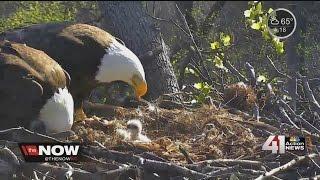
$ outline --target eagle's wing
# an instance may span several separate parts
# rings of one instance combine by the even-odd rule
[[[36,118],[35,115],[38,114],[39,109],[43,103],[42,101],[43,89],[41,84],[41,80],[34,76],[37,73],[32,72],[32,68],[19,57],[13,54],[0,52],[0,120],[1,124],[0,128],[3,129],[19,125],[23,126],[28,127],[30,122]]]

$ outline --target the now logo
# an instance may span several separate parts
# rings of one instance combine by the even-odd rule
[[[275,153],[284,154],[285,152],[285,136],[281,135],[274,135],[276,136],[272,135],[274,136],[269,136],[269,137],[263,145],[262,148],[262,150],[271,150],[275,155]]]
[[[76,162],[80,160],[81,149],[80,144],[76,143],[19,143],[19,146],[23,156],[24,156],[26,162]]]
[[[54,146],[49,145],[43,146],[44,145],[39,145],[39,155],[49,155],[60,156],[65,155],[69,156],[73,155],[74,156],[78,155],[79,147],[81,145],[52,145]]]

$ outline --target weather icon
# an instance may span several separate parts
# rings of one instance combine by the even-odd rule
[[[278,25],[279,23],[279,22],[275,16],[272,16],[270,19],[271,26],[272,25]]]

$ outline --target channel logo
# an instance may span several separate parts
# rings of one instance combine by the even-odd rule
[[[75,143],[19,143],[19,147],[24,158],[26,162],[76,162],[80,160],[80,156],[79,155],[81,150],[80,145],[81,144]]]
[[[265,142],[262,147],[262,150],[268,150],[273,152],[271,153],[277,154],[275,153],[284,154],[285,152],[286,151],[305,151],[306,147],[305,138],[303,137],[294,136],[288,137],[281,135],[275,135],[273,136],[269,136],[269,137]]]

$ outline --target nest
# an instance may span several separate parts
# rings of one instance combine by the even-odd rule
[[[253,88],[252,87],[247,85],[242,82],[238,82],[240,83],[237,83],[229,85],[225,88],[224,95],[224,103],[225,103],[230,106],[243,111],[247,111],[252,110],[252,109],[257,101],[257,96]]]
[[[60,136],[63,140],[67,137],[67,141],[82,142],[81,161],[65,163],[36,163],[32,164],[18,160],[22,155],[16,141],[28,142],[32,141],[39,142],[55,142],[60,140],[32,132],[23,128],[14,128],[0,132],[1,137],[6,139],[4,148],[0,148],[0,164],[2,168],[0,174],[1,179],[9,179],[14,176],[18,179],[38,179],[38,176],[49,177],[57,179],[64,179],[72,176],[73,179],[116,179],[171,179],[185,177],[189,179],[230,179],[234,176],[238,179],[252,179],[257,178],[266,179],[276,174],[282,179],[294,179],[299,175],[309,177],[319,171],[318,167],[312,161],[320,158],[314,142],[318,140],[318,136],[310,137],[307,141],[308,155],[304,152],[274,155],[262,150],[261,145],[270,134],[266,132],[278,132],[279,128],[262,122],[254,121],[244,115],[228,113],[228,109],[218,108],[214,106],[205,106],[191,110],[178,109],[170,110],[160,108],[150,105],[139,109],[115,108],[108,111],[107,116],[102,118],[93,116],[91,120],[87,119],[81,122],[76,122],[73,127],[74,135]],[[147,135],[153,142],[147,143],[125,141],[116,133],[118,128],[125,129],[126,122],[131,119],[140,119],[143,123],[143,134]],[[298,134],[289,129],[283,135]]]
[[[103,145],[111,149],[125,151],[132,150],[133,147],[142,151],[147,151],[152,152],[165,159],[175,162],[186,163],[186,157],[181,153],[181,149],[185,150],[193,161],[201,161],[206,159],[219,158],[236,158],[242,156],[249,156],[253,154],[258,143],[262,141],[259,137],[255,137],[250,128],[236,121],[242,121],[241,117],[229,113],[225,110],[214,107],[205,106],[197,109],[192,112],[185,110],[170,110],[158,108],[143,107],[138,110],[132,109],[119,108],[115,111],[114,116],[100,121],[82,122],[78,122],[74,125],[73,129],[77,135],[72,139],[88,144],[94,144],[98,142]],[[125,142],[115,133],[117,128],[124,128],[126,122],[131,119],[140,119],[143,124],[143,133],[152,139],[152,143],[144,144],[129,144]]]

